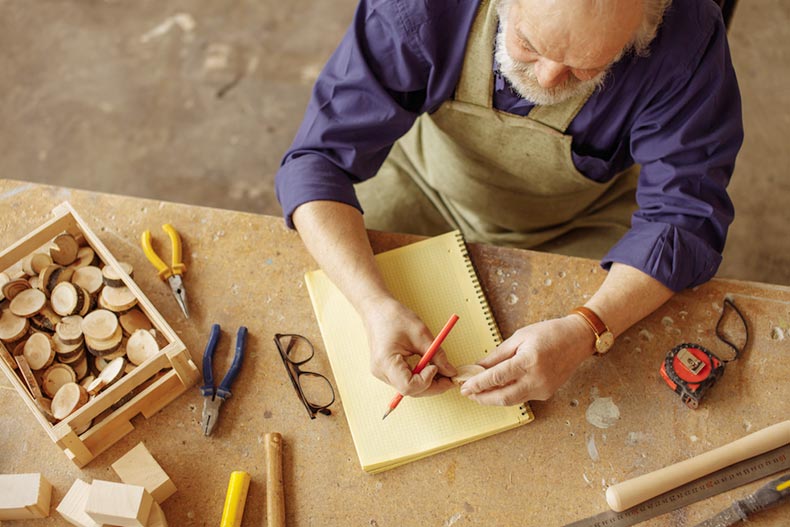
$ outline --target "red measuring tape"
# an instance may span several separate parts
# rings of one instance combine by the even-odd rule
[[[748,326],[745,318],[739,309],[729,298],[725,298],[721,315],[716,326],[716,336],[734,351],[731,357],[723,359],[699,344],[693,343],[682,343],[671,350],[666,357],[660,368],[661,375],[670,388],[680,395],[682,402],[692,409],[696,409],[705,395],[723,374],[726,363],[736,360],[746,347],[749,339]],[[740,349],[726,335],[723,330],[723,323],[729,308],[738,315],[742,323],[745,336],[744,342]]]

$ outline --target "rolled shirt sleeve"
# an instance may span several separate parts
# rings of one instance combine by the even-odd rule
[[[664,82],[656,81],[644,98],[646,105],[639,112],[631,131],[630,145],[633,158],[641,167],[637,195],[638,211],[632,216],[632,229],[610,250],[601,263],[607,269],[616,261],[641,270],[675,291],[704,283],[714,276],[720,264],[728,228],[734,218],[734,210],[726,190],[743,137],[740,95],[727,44],[725,27],[719,16],[698,20],[698,30],[708,27],[699,49],[686,55],[686,60],[672,63],[673,55],[663,57]]]
[[[352,185],[375,175],[397,139],[409,130],[420,113],[434,109],[451,95],[458,78],[468,30],[475,12],[473,1],[436,1],[417,10],[407,6],[408,2],[389,0],[363,0],[358,7],[350,27],[318,78],[299,130],[291,147],[286,154],[275,178],[276,193],[288,225],[293,228],[292,214],[299,205],[313,200],[329,200],[342,202],[361,209]],[[468,4],[467,9],[458,9],[458,4]]]

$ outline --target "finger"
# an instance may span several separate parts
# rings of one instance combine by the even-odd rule
[[[461,389],[461,394],[466,396],[497,388],[503,387],[517,380],[519,377],[518,373],[514,367],[513,361],[505,361],[495,365],[473,377],[464,383]]]
[[[404,395],[413,396],[421,394],[430,388],[434,378],[439,370],[435,365],[429,364],[419,374],[411,375],[406,384],[400,392]]]
[[[424,391],[417,395],[418,397],[429,396],[433,396],[438,395],[447,391],[455,387],[452,381],[448,378],[437,375],[432,382],[428,388]]]
[[[438,367],[438,373],[446,377],[453,377],[458,373],[454,365],[450,363],[443,349],[440,349],[434,356],[431,362]]]
[[[514,356],[517,350],[516,342],[511,338],[502,343],[489,353],[482,359],[476,363],[488,369]]]
[[[409,384],[412,380],[412,371],[408,364],[402,356],[398,355],[393,355],[386,358],[385,362],[374,364],[374,375],[394,388],[404,395],[410,395],[407,393]]]
[[[528,391],[524,383],[520,382],[516,382],[506,386],[479,393],[469,395],[468,398],[482,405],[497,406],[512,406],[521,404],[528,399]]]

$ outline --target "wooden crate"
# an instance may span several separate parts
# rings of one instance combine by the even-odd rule
[[[130,421],[139,413],[148,418],[171,402],[195,383],[199,376],[198,370],[181,340],[131,278],[123,271],[118,262],[69,203],[65,202],[53,209],[53,218],[0,254],[0,271],[14,267],[25,257],[46,244],[56,236],[65,231],[75,235],[81,234],[103,263],[113,267],[126,285],[137,297],[138,305],[167,343],[158,354],[148,359],[66,418],[53,425],[38,408],[29,391],[16,372],[0,359],[0,367],[50,437],[78,467],[82,467],[135,428]],[[75,430],[83,430],[94,419],[114,407],[118,407],[78,435]],[[119,407],[119,400],[129,397],[136,388],[139,392]],[[10,352],[0,340],[0,353]]]

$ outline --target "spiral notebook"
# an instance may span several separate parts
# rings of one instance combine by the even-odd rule
[[[385,421],[382,417],[396,391],[371,375],[369,368],[369,349],[362,321],[352,306],[321,270],[306,273],[306,282],[342,403],[362,469],[367,472],[379,472],[525,424],[535,418],[528,405],[505,407],[482,406],[463,397],[456,388],[435,397],[405,398]],[[399,300],[418,314],[435,336],[454,312],[460,319],[442,345],[453,365],[473,364],[501,342],[501,337],[479,282],[460,231],[455,231],[376,255],[376,260],[390,290]]]

